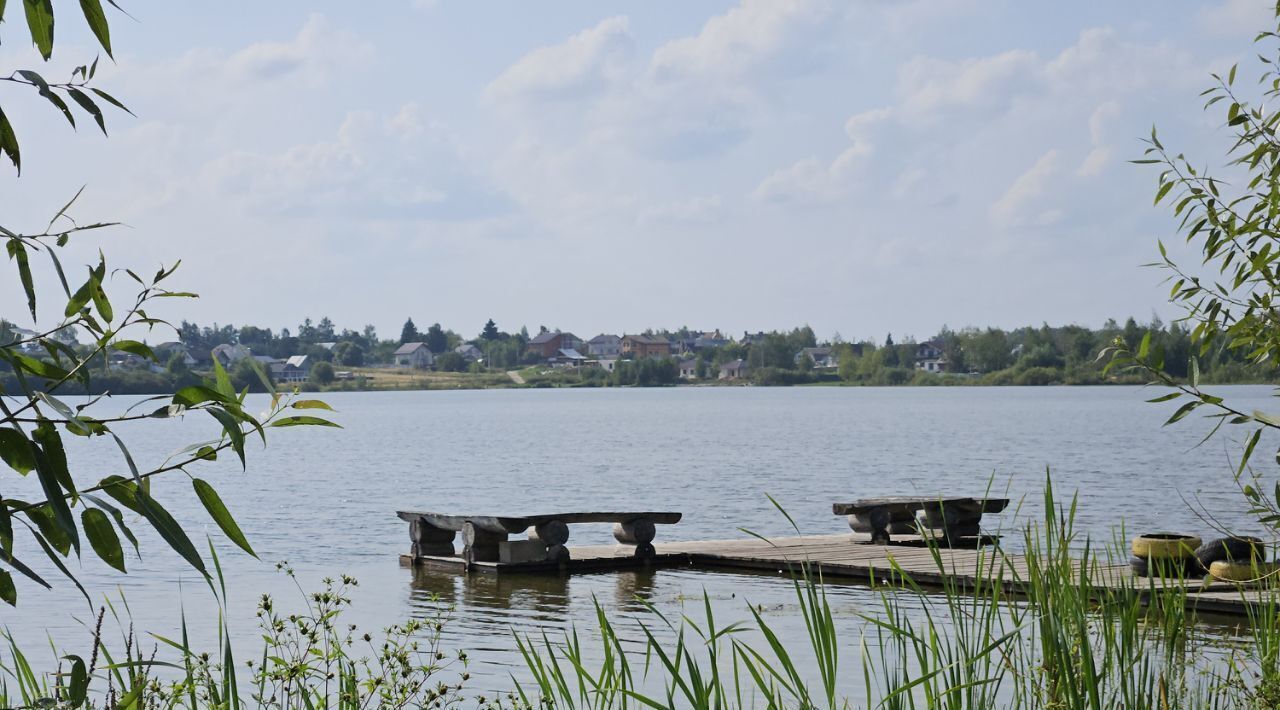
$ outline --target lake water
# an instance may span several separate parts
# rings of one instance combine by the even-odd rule
[[[238,551],[216,532],[180,474],[160,481],[154,494],[197,536],[212,535],[227,573],[232,631],[252,654],[257,633],[252,612],[260,594],[273,593],[288,607],[298,592],[273,567],[276,560],[289,560],[308,590],[325,574],[349,573],[360,580],[351,619],[373,630],[447,602],[457,607],[444,642],[471,655],[475,688],[505,688],[522,667],[511,634],[593,628],[595,600],[629,629],[648,614],[634,598],[641,595],[662,610],[699,612],[705,591],[725,620],[746,617],[746,602],[759,605],[786,633],[803,634],[788,580],[775,576],[669,570],[582,575],[569,578],[463,576],[401,568],[397,557],[408,550],[407,525],[394,516],[398,508],[519,513],[583,509],[672,509],[685,513],[680,525],[659,527],[659,540],[735,538],[743,527],[763,534],[788,532],[790,526],[765,496],[772,495],[808,534],[847,532],[844,520],[830,515],[832,501],[888,494],[1008,494],[1016,503],[995,521],[1007,530],[1040,516],[1047,467],[1060,497],[1079,492],[1079,527],[1108,541],[1122,520],[1129,530],[1176,530],[1210,534],[1203,510],[1238,532],[1253,530],[1230,475],[1243,429],[1192,448],[1208,426],[1194,417],[1172,427],[1160,426],[1173,407],[1142,402],[1163,392],[1138,388],[746,388],[580,389],[346,393],[326,395],[344,429],[278,429],[265,450],[250,447],[248,473],[228,460],[191,470],[215,484],[261,557],[261,562]],[[72,562],[94,602],[124,593],[138,628],[174,634],[180,609],[186,610],[196,642],[208,642],[215,630],[211,594],[153,534],[144,534],[142,560],[129,559],[130,575],[111,574],[87,552],[83,563]],[[23,585],[18,609],[0,608],[0,622],[29,647],[42,643],[46,630],[61,644],[86,652],[89,606],[67,582],[49,594]],[[205,416],[120,429],[142,467],[216,431]],[[874,612],[879,594],[853,584],[830,589],[836,612],[850,624],[849,656],[856,662],[860,612]],[[73,442],[73,468],[128,474],[112,441]],[[1246,411],[1274,408],[1270,387],[1211,387]],[[570,545],[612,542],[608,526],[574,526]],[[1257,460],[1269,467],[1276,441],[1264,441]]]

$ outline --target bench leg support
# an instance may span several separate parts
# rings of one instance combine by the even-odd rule
[[[621,544],[634,546],[634,557],[652,557],[657,554],[652,542],[656,536],[656,526],[650,518],[638,518],[633,520],[615,524],[613,532],[616,540]]]
[[[507,541],[507,533],[495,533],[479,528],[470,522],[466,522],[463,527],[463,533],[464,549],[463,554],[465,561],[469,563],[480,562],[497,562],[499,558],[499,543]]]
[[[888,545],[891,541],[888,529],[890,522],[890,513],[887,509],[879,508],[871,510],[869,516],[871,531],[871,543],[877,545]]]
[[[433,526],[420,519],[410,522],[411,554],[414,558],[425,556],[451,556],[455,554],[454,546],[455,532]]]

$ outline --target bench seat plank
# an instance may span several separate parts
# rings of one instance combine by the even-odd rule
[[[998,513],[1005,509],[1010,501],[1005,498],[999,498],[899,496],[861,499],[850,503],[833,503],[833,514],[838,515],[862,515],[876,509],[886,509],[892,512],[910,512],[940,505],[944,507],[951,506],[962,508],[974,508],[975,512],[990,513]]]
[[[587,512],[505,516],[481,515],[457,515],[423,511],[398,511],[397,516],[406,521],[421,520],[432,526],[446,530],[461,531],[466,522],[489,532],[512,534],[522,532],[528,528],[558,520],[566,524],[587,523],[627,523],[644,517],[656,524],[676,524],[683,515],[678,512]]]

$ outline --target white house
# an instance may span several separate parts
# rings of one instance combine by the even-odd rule
[[[795,357],[795,361],[798,366],[804,359],[808,358],[816,369],[829,369],[837,367],[838,361],[831,347],[813,347],[811,348],[803,348]]]
[[[394,361],[397,366],[425,369],[432,367],[435,359],[434,355],[424,342],[412,342],[401,345],[393,354]]]
[[[278,367],[272,366],[271,371],[274,378],[280,382],[303,382],[308,378],[311,367],[311,363],[307,355],[296,355],[287,359]]]
[[[689,358],[678,361],[678,376],[682,379],[695,379],[697,376],[697,358]]]
[[[916,360],[915,365],[916,369],[934,373],[946,372],[948,365],[944,350],[944,344],[938,340],[922,342],[917,347]]]
[[[748,376],[750,368],[746,361],[742,359],[736,359],[721,366],[719,373],[719,379],[724,380],[728,380],[739,379]]]

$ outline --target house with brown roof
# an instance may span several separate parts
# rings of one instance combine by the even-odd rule
[[[624,335],[621,342],[621,351],[624,355],[629,354],[636,358],[653,357],[665,357],[671,355],[671,344],[667,339],[653,336],[641,335]]]
[[[581,350],[584,342],[571,333],[556,331],[545,331],[530,339],[527,345],[527,352],[536,353],[541,359],[548,359],[556,356],[560,350]]]

